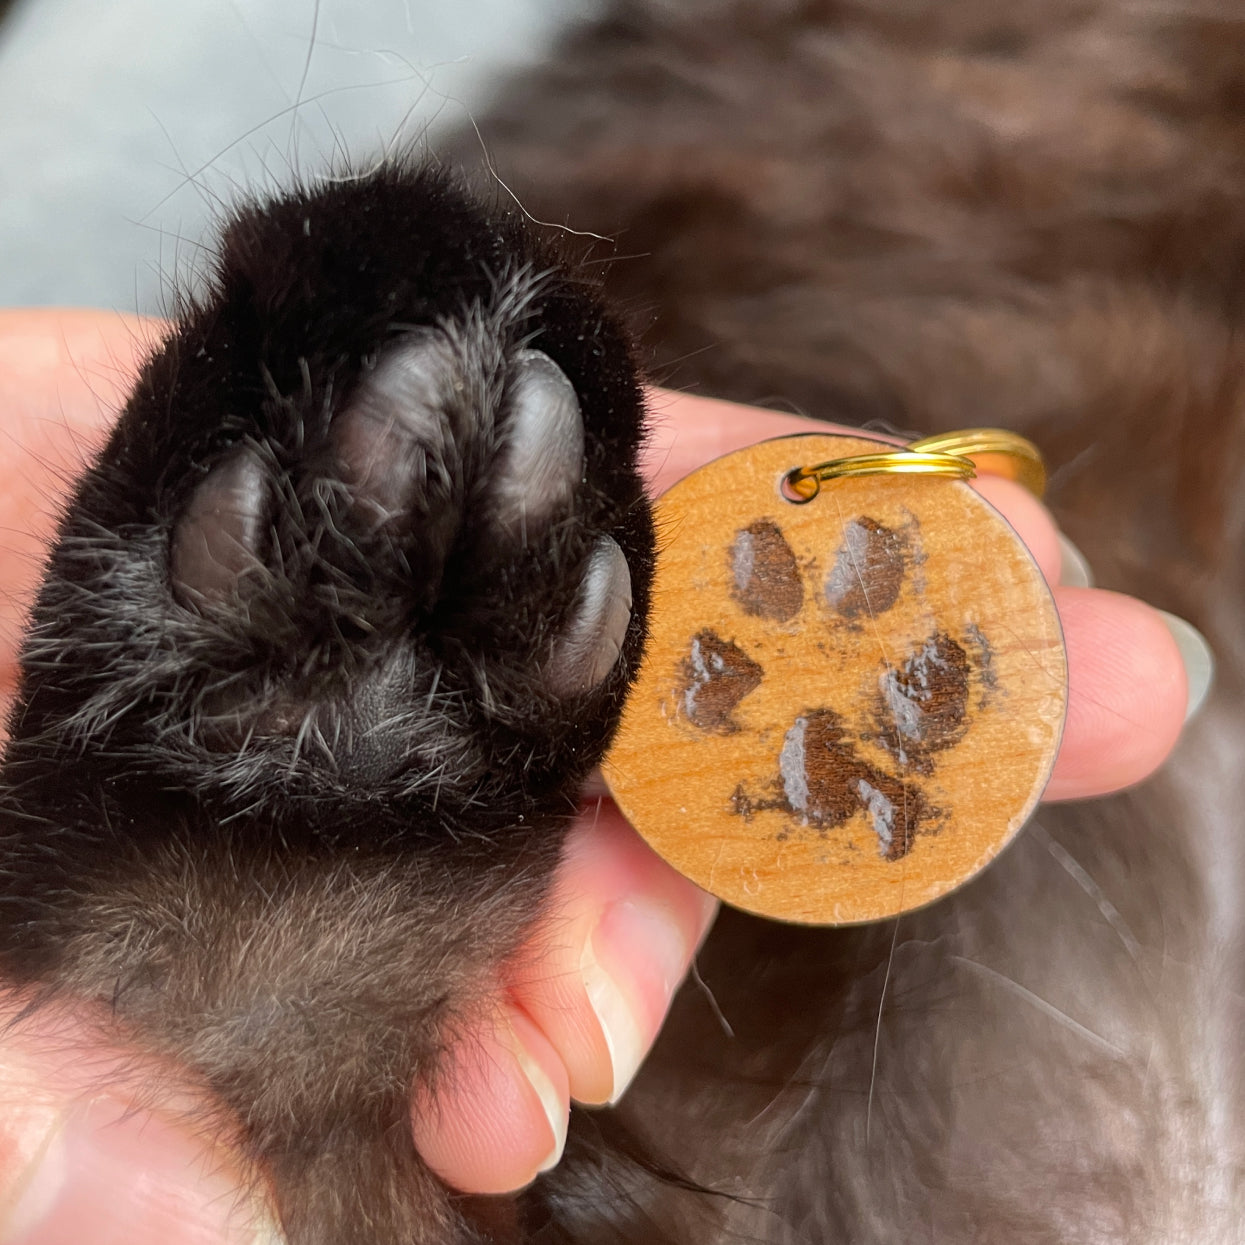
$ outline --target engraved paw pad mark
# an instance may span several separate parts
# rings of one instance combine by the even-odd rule
[[[557,699],[586,695],[602,684],[616,664],[632,619],[631,577],[626,557],[610,535],[572,532],[585,461],[585,433],[573,384],[549,356],[532,348],[515,351],[485,377],[480,361],[467,359],[449,330],[416,329],[380,353],[322,427],[301,427],[297,446],[271,444],[258,435],[235,445],[208,466],[175,518],[169,550],[170,591],[182,607],[263,645],[281,671],[204,698],[205,718],[216,721],[215,747],[237,747],[255,735],[314,734],[338,773],[371,782],[413,760],[405,736],[413,702],[446,692],[440,678],[457,661],[460,688],[470,685],[494,654],[470,649],[502,624],[530,639],[529,675]],[[567,581],[533,598],[531,586],[554,575]],[[344,642],[352,648],[349,660],[329,660],[323,652]],[[327,668],[345,666],[339,686],[326,693]],[[499,694],[484,684],[482,698]]]
[[[774,725],[782,732],[773,778],[759,789],[746,782],[735,787],[731,809],[746,820],[767,809],[787,814],[791,828],[808,827],[824,834],[859,818],[874,832],[878,853],[890,861],[905,857],[919,833],[935,833],[946,819],[926,790],[939,754],[956,747],[970,727],[970,703],[977,692],[979,708],[991,690],[990,646],[979,627],[971,626],[960,640],[938,628],[879,668],[876,685],[852,718],[842,707],[820,704]],[[782,625],[801,618],[794,643],[814,632],[826,661],[824,688],[833,689],[837,673],[833,640],[836,629],[848,629],[854,636],[885,635],[884,615],[903,600],[923,593],[918,522],[890,528],[865,514],[847,521],[837,548],[830,553],[824,574],[801,566],[776,521],[761,517],[738,531],[728,553],[732,600],[746,615]],[[696,728],[708,732],[739,732],[738,708],[765,682],[765,670],[736,640],[706,628],[692,638],[678,677],[683,717]]]
[[[882,614],[893,607],[898,598],[912,559],[912,545],[907,533],[889,528],[867,516],[859,516],[848,522],[832,568],[825,581],[824,592],[828,604],[844,618],[850,620]]]
[[[733,711],[743,698],[761,684],[764,670],[737,645],[707,628],[692,638],[688,655],[684,660],[682,672],[682,709],[687,718],[702,729],[712,731],[731,731],[739,729],[732,718]]]

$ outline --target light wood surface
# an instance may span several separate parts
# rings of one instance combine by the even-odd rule
[[[1040,571],[1006,522],[966,484],[946,479],[891,475],[830,481],[808,505],[791,504],[778,489],[789,468],[893,446],[867,438],[813,435],[766,442],[713,462],[675,485],[658,503],[659,558],[651,637],[644,665],[604,771],[620,808],[658,852],[696,883],[733,905],[787,921],[844,924],[879,919],[929,903],[971,878],[1014,836],[1041,797],[1058,748],[1066,704],[1066,663],[1056,610]]]

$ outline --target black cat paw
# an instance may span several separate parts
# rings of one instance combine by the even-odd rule
[[[431,715],[450,697],[495,720],[520,719],[538,705],[559,716],[558,702],[593,696],[619,666],[632,618],[631,569],[616,540],[586,518],[577,500],[585,469],[585,430],[576,392],[563,371],[544,353],[528,348],[481,366],[480,354],[443,329],[411,332],[383,349],[319,433],[299,447],[249,438],[226,451],[196,484],[173,526],[168,573],[174,601],[261,650],[278,633],[283,643],[199,702],[206,742],[216,750],[237,750],[282,736],[346,782],[375,784],[433,758],[421,754],[417,708]]]
[[[189,314],[149,368],[70,522],[94,558],[112,563],[105,594],[84,602],[50,577],[35,642],[79,645],[82,669],[32,670],[27,720],[125,766],[139,756],[205,798],[250,809],[276,799],[345,795],[414,803],[413,813],[510,819],[538,804],[564,807],[609,740],[640,654],[652,554],[651,523],[636,468],[643,408],[626,344],[585,282],[564,274],[518,225],[483,214],[434,173],[387,170],[340,202],[337,188],[250,209],[226,233],[216,299]]]
[[[0,787],[0,972],[11,982],[92,1002],[150,1049],[193,1070],[240,1123],[245,1156],[270,1184],[284,1231],[298,1245],[479,1239],[410,1144],[410,1087],[436,1074],[449,1038],[492,996],[499,968],[537,916],[584,778],[608,744],[640,658],[652,566],[653,530],[637,469],[643,403],[627,344],[577,262],[566,268],[516,221],[472,202],[436,171],[388,166],[242,209],[225,233],[214,286],[185,313],[144,369],[114,434],[68,507],[32,619]]]

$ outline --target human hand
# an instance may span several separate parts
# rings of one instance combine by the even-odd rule
[[[436,1099],[417,1090],[413,1135],[426,1160],[450,1182],[470,1192],[500,1192],[521,1186],[559,1155],[570,1097],[593,1104],[622,1093],[658,1031],[668,1005],[716,908],[710,899],[667,867],[640,841],[608,799],[587,801],[568,841],[546,917],[498,985],[493,1011],[454,1048]],[[168,1078],[122,1052],[103,1051],[81,1032],[45,1026],[0,1038],[0,1241],[40,1245],[72,1239],[174,1244],[266,1239],[263,1213],[248,1214],[238,1167],[190,1130],[176,1101],[152,1103],[149,1085]],[[0,313],[0,586],[0,693],[12,679],[21,607],[37,577],[39,548],[50,538],[56,505],[102,435],[158,327],[99,313]],[[1178,736],[1191,695],[1181,655],[1163,615],[1129,598],[1080,586],[1054,589],[1068,647],[1070,690],[1067,727],[1047,799],[1097,795],[1140,780],[1163,760]],[[655,492],[700,464],[763,438],[827,427],[793,417],[692,397],[656,394],[657,429],[648,459]],[[1012,522],[1052,584],[1058,581],[1064,556],[1055,524],[1042,506],[1011,482],[986,478],[979,489]]]

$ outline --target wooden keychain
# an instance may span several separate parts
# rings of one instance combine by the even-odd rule
[[[1010,476],[1041,496],[1045,474],[1037,448],[1013,433],[981,429],[924,439],[905,447],[859,435],[812,434],[769,440],[711,462],[674,485],[657,503],[659,553],[648,650],[603,772],[617,804],[646,840],[680,872],[727,903],[770,917],[803,923],[848,924],[882,919],[926,905],[969,880],[1000,852],[1028,818],[1045,787],[1059,746],[1066,706],[1066,659],[1055,605],[1040,570],[1007,522],[965,482],[979,471]]]

